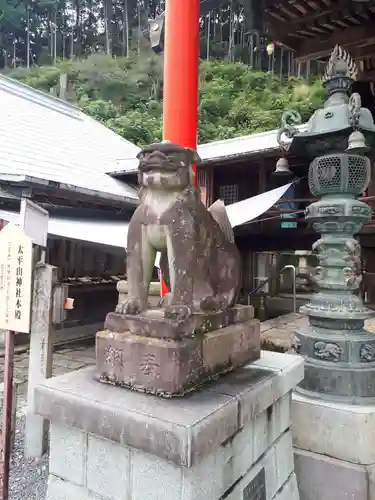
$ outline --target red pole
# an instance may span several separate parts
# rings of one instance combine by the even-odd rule
[[[199,47],[199,26],[200,0],[166,0],[165,21],[164,68],[163,128],[163,135],[164,139],[184,147],[196,149],[197,145],[198,97],[198,69]],[[161,285],[161,295],[165,294],[166,286],[162,280]],[[196,175],[193,180],[196,184]],[[194,172],[196,172],[196,166],[194,166]]]
[[[196,149],[197,144],[198,94],[198,68],[199,46],[199,22],[200,0],[166,0],[165,23],[164,75],[163,126],[163,133],[164,139],[185,147]]]
[[[0,480],[0,500],[9,500],[9,475],[11,454],[12,432],[12,413],[13,381],[14,346],[14,340],[15,332],[11,331],[6,331],[5,336],[5,356],[4,379],[3,410],[3,415],[1,435],[2,446]]]

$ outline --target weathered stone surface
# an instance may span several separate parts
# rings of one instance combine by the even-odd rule
[[[254,360],[260,359],[260,326],[258,320],[252,320],[247,322],[229,326],[209,333],[203,336],[202,344],[203,362],[204,370],[210,373],[230,370]]]
[[[293,341],[295,336],[295,332],[302,327],[308,325],[308,317],[305,315],[297,313],[289,313],[261,322],[261,341],[262,349],[279,352],[287,352],[291,350],[293,346]]]
[[[147,310],[138,315],[124,315],[112,312],[107,315],[104,327],[111,332],[120,333],[125,333],[129,332],[133,334],[149,337],[179,339],[183,337],[190,337],[208,332],[234,324],[244,322],[254,318],[254,310],[252,306],[244,305],[235,305],[234,307],[221,311],[206,313],[195,313],[182,320],[176,320],[165,318],[164,309],[153,309]]]
[[[165,306],[165,315],[170,318],[183,319],[190,315],[192,311],[211,311],[224,310],[234,305],[239,292],[241,271],[240,254],[234,242],[234,236],[224,205],[218,201],[209,211],[202,202],[199,189],[193,185],[192,164],[200,162],[196,152],[171,143],[160,143],[146,147],[139,154],[138,180],[140,187],[140,203],[129,224],[127,248],[127,264],[128,298],[117,305],[116,312],[124,314],[138,314],[148,309],[147,298],[156,252],[161,252],[160,265],[164,279],[169,283],[170,291]]]
[[[368,487],[368,475],[365,467],[318,454],[300,450],[295,450],[295,465],[297,480],[300,492],[300,500],[373,500],[375,497],[370,497]]]
[[[180,395],[189,392],[216,375],[230,371],[260,357],[260,329],[258,320],[251,320],[246,322],[232,325],[203,335],[197,335],[193,337],[185,337],[180,340],[163,339],[132,334],[128,332],[124,333],[116,333],[107,330],[98,332],[96,341],[98,374],[101,381],[159,395]],[[156,323],[150,321],[150,328]]]
[[[101,496],[109,498],[113,500],[122,500],[130,497],[130,478],[131,456],[131,450],[125,447],[120,447],[119,445],[108,440],[100,439],[91,435],[87,435],[87,456],[83,463],[86,465],[86,485],[89,490]]]
[[[277,409],[278,404],[266,412],[268,408],[292,390],[302,377],[303,360],[297,356],[263,352],[260,360],[236,371],[211,384],[201,391],[184,398],[163,399],[97,383],[93,378],[95,372],[92,368],[56,377],[46,381],[36,389],[36,411],[55,425],[71,427],[102,438],[149,453],[180,466],[191,467],[198,464],[225,443],[237,443],[236,434],[252,422],[258,414],[265,413],[271,417],[267,421],[268,436],[256,445],[257,454],[262,453],[279,432],[283,432],[288,421],[287,402],[280,401],[281,409]],[[272,413],[276,416],[279,411],[281,416],[273,423]],[[240,460],[236,466],[243,470],[244,462]],[[244,456],[243,460],[251,459],[251,454]],[[276,361],[278,357],[285,358],[284,362]],[[256,426],[266,425],[265,420]]]
[[[146,147],[139,154],[138,180],[140,187],[140,203],[129,224],[127,248],[127,297],[120,300],[114,313],[109,313],[105,322],[105,331],[97,334],[97,357],[98,379],[103,382],[163,396],[182,395],[196,389],[210,378],[234,369],[260,357],[259,322],[255,321],[253,307],[236,305],[241,281],[241,258],[234,241],[234,235],[224,204],[219,200],[207,210],[193,181],[191,165],[199,161],[196,152],[171,143],[160,143]],[[149,289],[157,251],[160,252],[160,269],[170,292],[163,297],[157,308],[150,309],[148,303]]]
[[[257,462],[251,454],[241,452],[247,448],[248,436],[257,431],[253,428],[253,422],[249,422],[245,428],[236,434],[235,441],[228,441],[213,451],[199,463],[186,469],[152,455],[96,437],[80,431],[79,441],[88,443],[79,468],[84,471],[83,484],[77,485],[74,471],[70,470],[71,477],[66,475],[66,470],[62,464],[63,477],[56,471],[50,473],[47,500],[72,499],[83,499],[126,500],[130,498],[134,500],[218,500],[225,498],[232,500],[243,500],[245,490],[261,475],[267,499],[298,500],[295,478],[293,471],[293,455],[291,447],[291,435],[289,431],[281,433],[264,450]],[[55,430],[53,425],[54,436],[66,437],[68,441],[71,429],[64,427]],[[62,448],[59,457],[61,462],[69,462],[71,458],[71,450]],[[241,461],[241,470],[236,464]],[[291,496],[284,496],[287,491]]]
[[[300,496],[297,483],[296,474],[293,472],[288,479],[276,494],[273,500],[299,500]]]
[[[285,386],[279,382],[286,376],[288,364],[295,373],[294,385],[301,379],[297,365],[304,364],[300,358],[290,355],[276,355],[286,357],[284,364],[279,361],[276,371],[263,367],[255,369],[251,364],[225,377],[226,386],[217,382],[190,397],[166,400],[95,383],[89,370],[84,370],[44,382],[36,391],[37,404],[52,421],[51,448],[51,464],[47,500],[54,500],[199,500],[252,500],[253,496],[245,496],[245,492],[251,490],[253,484],[263,484],[266,500],[299,500],[295,483],[290,418],[291,387],[280,397],[279,388]],[[252,393],[254,413],[245,423],[240,417],[245,394],[250,402]],[[263,353],[263,365],[277,364],[271,353]],[[271,393],[262,399],[264,393]]]
[[[90,493],[86,488],[78,486],[73,483],[64,480],[50,473],[48,481],[48,486],[46,500],[70,500],[74,499],[85,500],[103,500],[98,497],[90,494]]]
[[[98,332],[96,340],[97,358],[97,370],[101,381],[137,390],[161,395],[166,394],[176,394],[188,391],[200,380],[203,372],[203,365],[201,340],[196,338],[179,341],[132,335],[128,333],[115,334],[108,331]]]
[[[119,280],[117,284],[116,288],[119,293],[119,295],[123,295],[123,299],[126,299],[126,297],[128,293],[128,284],[126,280]],[[160,298],[160,282],[158,281],[153,281],[155,282],[150,282],[149,293],[149,297],[152,296],[159,298]]]
[[[262,349],[279,352],[286,352],[292,350],[295,339],[295,331],[307,328],[309,323],[307,315],[301,314],[288,313],[273,319],[261,322],[261,343]],[[375,318],[370,318],[365,321],[365,329],[375,334]]]
[[[345,461],[364,465],[375,464],[375,407],[368,405],[352,405],[315,400],[294,393],[292,410],[293,420],[293,434],[294,446],[300,449],[326,455]]]
[[[80,430],[71,428],[68,433],[66,428],[59,426],[52,426],[50,434],[50,464],[49,469],[50,473],[82,487],[85,483],[86,474],[85,467],[85,460],[87,453],[87,438]],[[64,456],[64,460],[61,460],[61,456]]]

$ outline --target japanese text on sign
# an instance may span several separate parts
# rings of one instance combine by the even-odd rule
[[[32,264],[32,240],[27,236],[17,227],[9,223],[0,233],[0,328],[25,333],[29,333],[30,323]]]
[[[24,250],[23,245],[18,245],[17,260],[18,265],[16,269],[16,300],[15,315],[15,319],[21,320],[22,316],[22,300],[23,296],[22,287],[23,279],[22,281],[23,269],[23,256]]]

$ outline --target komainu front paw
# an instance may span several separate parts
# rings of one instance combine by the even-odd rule
[[[158,303],[158,308],[163,308],[168,306],[171,302],[171,299],[172,295],[170,292],[164,295],[165,296],[160,297],[160,299]]]
[[[219,311],[222,309],[222,305],[221,301],[217,298],[212,296],[208,296],[204,298],[203,298],[200,303],[200,307],[202,311],[207,311],[214,312]]]
[[[142,305],[140,299],[134,298],[130,298],[123,302],[118,304],[115,311],[116,313],[121,314],[138,315],[142,310]]]
[[[166,319],[181,321],[191,316],[192,312],[191,308],[187,306],[183,305],[174,305],[170,306],[166,306],[164,315]]]

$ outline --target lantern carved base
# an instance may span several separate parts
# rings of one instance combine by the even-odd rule
[[[253,319],[254,312],[252,306],[237,306],[224,311],[208,314],[196,313],[182,321],[175,321],[165,318],[163,309],[150,310],[136,316],[111,313],[106,317],[105,330],[97,333],[96,348],[98,377],[101,382],[124,387],[139,391],[166,397],[183,395],[196,389],[206,381],[260,358],[260,324],[258,320]]]
[[[375,341],[374,334],[363,329],[359,330],[318,328],[311,326],[305,330],[298,332],[298,339],[303,348],[303,353],[308,353],[305,365],[305,376],[298,388],[298,392],[321,400],[336,401],[357,404],[375,404]],[[343,324],[340,326],[351,326]]]

